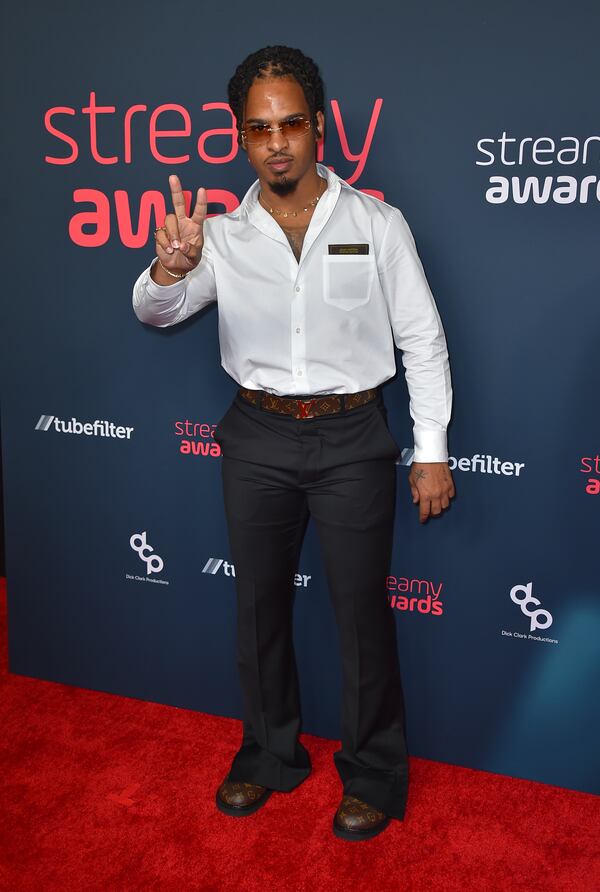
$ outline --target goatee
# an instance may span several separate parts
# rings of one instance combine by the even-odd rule
[[[294,179],[288,179],[285,177],[282,178],[268,184],[271,191],[275,194],[281,197],[287,196],[294,192],[298,184],[299,180],[298,178]]]

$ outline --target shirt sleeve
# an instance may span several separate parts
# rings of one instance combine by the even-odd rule
[[[198,265],[181,280],[174,280],[173,284],[164,286],[158,284],[150,277],[150,271],[157,258],[141,273],[134,285],[132,299],[134,312],[140,321],[159,327],[166,327],[179,323],[212,302],[217,301],[217,290],[211,252],[206,240],[203,246],[201,259]]]
[[[452,390],[447,347],[443,326],[423,269],[410,228],[399,209],[394,208],[387,225],[378,260],[378,269],[387,305],[395,343],[401,353],[409,395],[409,410],[413,420],[414,462],[439,462],[448,460],[447,431],[452,405]]]

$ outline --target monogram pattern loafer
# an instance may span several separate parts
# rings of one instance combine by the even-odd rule
[[[218,809],[226,814],[234,816],[246,816],[254,813],[265,804],[271,794],[272,790],[260,785],[244,782],[230,781],[227,777],[218,788],[216,796],[216,804]]]
[[[369,839],[377,835],[385,829],[389,823],[389,817],[383,812],[369,805],[363,801],[353,796],[344,794],[333,820],[333,833],[339,838],[349,841]]]

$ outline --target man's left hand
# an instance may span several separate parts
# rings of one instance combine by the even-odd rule
[[[447,462],[434,462],[430,463],[418,462],[413,462],[411,468],[408,479],[412,494],[414,504],[419,503],[419,519],[422,524],[432,515],[437,516],[450,505],[450,499],[454,497],[455,491],[451,473]]]

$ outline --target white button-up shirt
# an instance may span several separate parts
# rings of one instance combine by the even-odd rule
[[[277,220],[258,202],[259,180],[255,181],[235,211],[205,219],[201,263],[183,279],[163,287],[150,279],[150,266],[138,277],[133,290],[133,308],[140,321],[161,327],[179,323],[211,302],[217,301],[221,365],[239,385],[280,395],[315,395],[353,392],[376,387],[396,374],[394,343],[402,352],[413,423],[415,461],[447,461],[446,429],[451,414],[452,392],[447,349],[442,324],[408,225],[399,209],[353,188],[325,166],[317,164],[319,174],[327,179],[328,187],[317,204],[306,233],[299,262]],[[330,245],[368,246],[368,253],[329,253]]]

